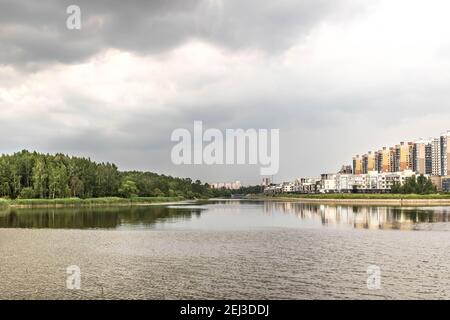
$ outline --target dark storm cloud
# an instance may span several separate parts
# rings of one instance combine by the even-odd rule
[[[308,0],[304,1],[288,0],[272,2],[253,0],[244,1],[232,0],[163,0],[141,1],[101,0],[93,1],[81,0],[77,1],[45,0],[38,1],[16,0],[0,0],[0,64],[10,64],[34,66],[57,62],[66,63],[79,62],[106,48],[116,48],[139,53],[156,53],[171,49],[188,40],[200,39],[233,49],[253,47],[269,51],[279,51],[289,46],[297,39],[308,32],[311,27],[330,16],[341,17],[354,10],[355,6],[348,6],[347,1],[322,0]],[[82,23],[82,30],[67,30],[66,25],[66,7],[74,3],[81,7]]]

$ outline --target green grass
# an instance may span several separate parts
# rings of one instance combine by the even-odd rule
[[[450,199],[450,193],[448,194],[431,194],[427,195],[409,194],[308,194],[304,195],[294,194],[284,194],[273,196],[273,198],[281,198],[304,199],[379,199],[383,200],[390,199],[415,199],[419,200],[438,199]],[[271,199],[271,196],[267,197]]]
[[[18,199],[12,200],[4,199],[0,199],[0,206],[7,207],[7,206],[18,207],[22,206],[26,207],[53,206],[97,206],[106,205],[104,206],[113,205],[131,205],[155,203],[180,201],[185,199],[182,197],[139,197],[131,198],[109,197],[104,197],[100,198],[89,198],[85,199],[77,198],[45,199]]]

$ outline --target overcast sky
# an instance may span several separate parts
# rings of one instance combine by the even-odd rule
[[[274,180],[281,181],[303,176],[316,176],[323,172],[335,172],[343,164],[350,164],[352,155],[407,140],[438,135],[450,127],[450,7],[449,1],[386,0],[285,0],[271,1],[249,0],[181,0],[122,1],[0,0],[0,152],[9,153],[24,149],[88,156],[97,161],[113,161],[123,170],[136,169],[200,179],[209,182],[240,180],[246,183],[260,183],[259,166],[176,166],[171,163],[171,132],[177,128],[192,129],[194,120],[202,120],[206,126],[220,129],[233,128],[280,128],[280,170]],[[66,9],[71,3],[81,7],[81,30],[68,30]]]

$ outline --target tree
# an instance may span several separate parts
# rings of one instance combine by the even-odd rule
[[[152,195],[157,197],[164,196],[164,194],[159,188],[155,188],[152,193]]]
[[[401,185],[397,182],[394,183],[390,191],[395,194],[430,194],[437,193],[437,189],[432,182],[430,178],[426,178],[423,174],[418,177],[414,176],[406,178],[404,183],[405,184]]]
[[[68,178],[66,167],[63,163],[61,163],[52,166],[50,170],[49,181],[49,186],[50,198],[57,198],[66,197],[69,195]]]
[[[30,187],[26,187],[21,190],[19,198],[20,197],[22,199],[31,199],[35,198],[35,193],[34,189]]]
[[[144,196],[181,196],[187,198],[209,197],[214,196],[226,196],[230,194],[230,190],[212,190],[208,184],[203,184],[198,180],[194,182],[188,178],[179,178],[148,172],[141,172],[137,171],[123,172],[119,171],[116,165],[111,163],[95,163],[88,158],[72,157],[60,153],[53,155],[24,151],[8,155],[0,155],[0,196],[12,198],[23,197],[45,198],[68,197],[102,197],[124,195],[129,196],[133,195]]]
[[[39,159],[36,163],[34,168],[32,172],[33,172],[33,176],[32,177],[35,193],[40,198],[45,198],[47,191],[47,187],[46,183],[48,178],[45,168],[46,170],[45,165],[43,161]]]
[[[137,195],[139,191],[136,184],[133,180],[124,180],[122,183],[120,188],[119,189],[119,193],[123,196],[129,198],[130,198]]]
[[[70,193],[72,197],[82,197],[84,193],[84,184],[82,180],[77,176],[73,176],[70,180]]]

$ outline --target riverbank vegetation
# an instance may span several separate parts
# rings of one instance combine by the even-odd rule
[[[7,202],[19,203],[27,199],[40,200],[49,200],[62,201],[68,203],[74,201],[95,201],[90,199],[95,198],[99,201],[115,201],[119,198],[138,199],[150,198],[154,199],[163,197],[170,198],[185,199],[219,197],[229,196],[229,191],[211,189],[208,184],[202,184],[199,180],[193,181],[188,178],[177,178],[150,172],[130,171],[119,171],[116,165],[111,163],[96,163],[88,158],[74,157],[62,154],[43,154],[24,150],[14,154],[0,156],[0,196]]]
[[[185,200],[183,197],[134,197],[130,198],[112,197],[102,197],[100,198],[89,198],[85,199],[77,198],[67,198],[45,199],[0,199],[0,207],[53,207],[84,207],[105,206],[128,205],[130,206],[135,205],[139,205],[174,202]]]
[[[437,194],[437,188],[432,182],[430,178],[427,178],[423,175],[418,176],[420,177],[413,176],[406,179],[403,185],[401,185],[398,183],[394,184],[391,191],[394,194],[411,194],[422,195]]]
[[[272,198],[284,198],[303,199],[301,198],[310,199],[336,199],[338,200],[343,199],[347,200],[356,199],[378,199],[382,200],[397,199],[427,200],[432,199],[450,199],[450,194],[427,194],[423,195],[419,194],[366,194],[346,193],[344,194],[331,193],[327,194],[280,194],[268,196],[261,196],[259,197]]]

